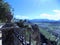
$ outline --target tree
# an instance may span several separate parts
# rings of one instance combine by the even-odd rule
[[[11,17],[12,18],[13,17],[11,13],[11,9],[9,4],[3,0],[0,0],[0,21],[5,22],[9,19],[7,18],[10,18]],[[10,15],[10,17],[8,16]]]

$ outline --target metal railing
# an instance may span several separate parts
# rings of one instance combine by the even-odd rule
[[[23,34],[23,33],[25,30],[26,29],[22,29],[18,27],[13,26],[11,27],[6,27],[0,28],[1,34],[3,30],[4,31],[8,31],[12,29],[14,30],[13,35],[16,36],[14,37],[18,39],[18,41],[20,41],[22,45],[31,45],[29,42],[28,44],[26,38]],[[0,41],[1,40],[4,38],[0,37]],[[18,29],[20,31],[15,30]],[[26,32],[25,31],[25,33],[26,33]]]

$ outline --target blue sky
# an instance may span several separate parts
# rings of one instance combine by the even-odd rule
[[[14,9],[14,17],[20,19],[45,19],[56,20],[60,20],[59,16],[60,18],[60,0],[6,0],[8,3],[9,1],[9,3]]]

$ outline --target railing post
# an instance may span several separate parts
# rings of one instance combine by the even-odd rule
[[[31,33],[29,36],[29,45],[31,45]]]

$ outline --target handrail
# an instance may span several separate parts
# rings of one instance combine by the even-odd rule
[[[3,31],[8,29],[8,30],[16,28],[14,29],[21,29],[18,27],[6,27],[4,28],[0,28],[0,31]]]

